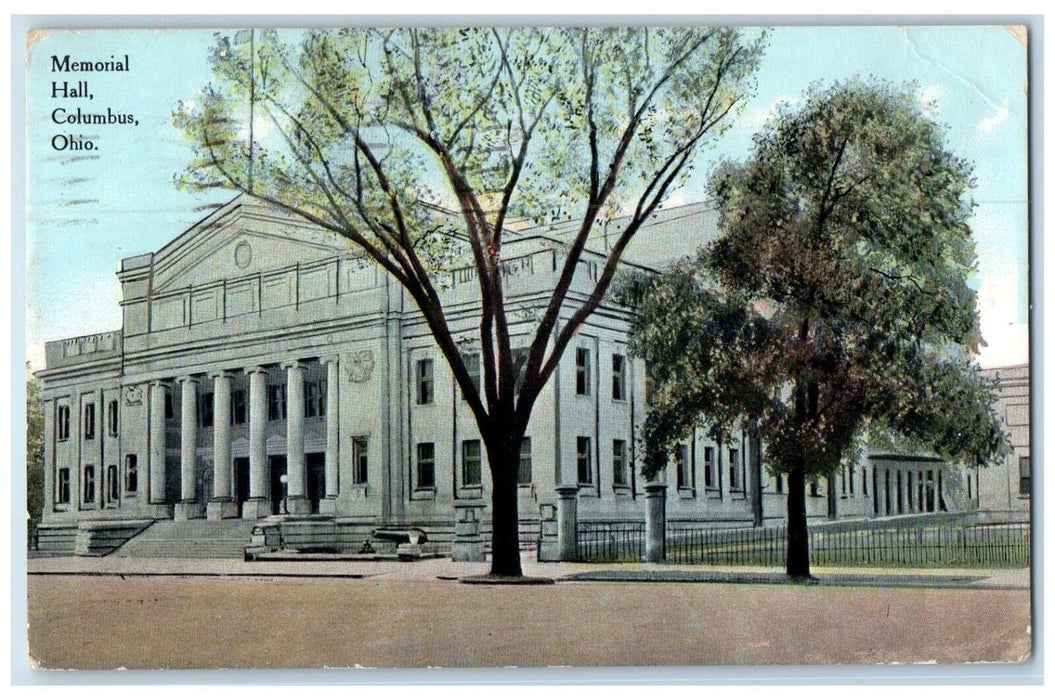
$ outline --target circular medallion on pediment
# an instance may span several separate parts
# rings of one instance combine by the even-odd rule
[[[252,260],[252,249],[250,245],[247,241],[241,241],[236,246],[234,250],[234,260],[237,267],[241,269],[245,269],[249,266]]]

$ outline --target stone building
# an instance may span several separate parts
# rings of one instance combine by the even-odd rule
[[[90,551],[94,540],[116,542],[155,521],[252,521],[276,515],[308,524],[309,541],[340,545],[361,542],[378,525],[421,527],[440,548],[452,535],[456,503],[489,503],[489,470],[475,423],[419,312],[397,283],[335,236],[244,195],[212,213],[156,252],[125,258],[120,264],[122,327],[118,330],[46,343],[43,379],[45,423],[45,502],[41,532],[42,549]],[[538,535],[540,514],[557,501],[557,486],[577,485],[579,520],[630,520],[643,518],[645,490],[636,464],[645,409],[645,368],[627,353],[628,313],[607,303],[585,323],[536,405],[521,453],[518,500],[525,539]],[[783,519],[783,480],[764,475],[746,434],[720,445],[698,434],[677,450],[665,475],[669,520],[745,526],[758,517]],[[808,489],[811,517],[862,517],[947,509],[941,494],[949,479],[940,463],[895,470],[905,459],[881,455]],[[524,228],[506,239],[507,288],[514,319],[514,343],[528,344],[533,314],[554,287],[562,253],[553,229]],[[715,232],[715,214],[702,204],[663,210],[640,233],[624,264],[648,269],[693,250]],[[441,292],[452,330],[463,342],[470,366],[480,366],[472,341],[478,321],[473,267],[451,269]],[[568,301],[571,306],[593,287],[601,256],[585,255]],[[598,250],[623,223],[615,219],[593,243]]]
[[[1027,519],[1031,511],[1032,475],[1030,444],[1030,369],[1028,364],[986,369],[984,373],[996,381],[998,395],[997,410],[1010,436],[1011,450],[1003,459],[984,468],[970,470],[965,476],[971,507],[996,519]]]

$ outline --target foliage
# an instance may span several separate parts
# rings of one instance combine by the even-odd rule
[[[215,83],[204,89],[199,103],[180,103],[173,117],[194,148],[194,159],[179,181],[191,187],[219,187],[246,192],[298,214],[356,245],[400,283],[416,303],[474,415],[487,448],[493,482],[494,536],[507,538],[497,552],[516,547],[515,473],[519,444],[535,402],[573,336],[606,296],[625,248],[641,226],[691,171],[694,153],[726,129],[750,92],[765,38],[729,28],[526,28],[311,30],[298,35],[272,30],[218,36],[211,57]],[[561,224],[563,261],[543,312],[525,329],[509,317],[502,267],[503,247],[518,222]],[[475,269],[479,298],[477,336],[482,374],[478,389],[462,358],[466,348],[451,332],[435,272],[467,260]],[[597,279],[566,315],[568,294],[592,232],[616,213],[630,216],[600,265]],[[519,380],[513,336],[526,354]]]
[[[44,449],[44,415],[40,381],[30,375],[26,382],[26,413],[27,421],[26,466],[27,507],[30,520],[30,532],[40,521],[44,505],[44,473],[43,469]]]

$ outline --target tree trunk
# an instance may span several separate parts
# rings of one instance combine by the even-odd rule
[[[787,543],[786,572],[789,577],[800,579],[810,579],[809,547],[807,523],[805,490],[806,484],[804,464],[801,457],[788,475],[787,522]]]
[[[503,435],[487,445],[490,472],[492,476],[492,559],[491,576],[522,576],[522,571],[519,552],[519,524],[517,498],[517,472],[520,450],[520,438],[515,435]]]

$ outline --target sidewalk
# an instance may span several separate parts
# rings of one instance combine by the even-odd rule
[[[447,558],[432,558],[413,562],[325,559],[246,562],[238,559],[196,559],[112,557],[50,557],[32,558],[27,561],[27,573],[33,575],[205,576],[343,578],[383,580],[452,581],[469,576],[488,574],[490,564],[454,562]],[[627,563],[610,564],[538,563],[533,552],[522,552],[522,566],[525,576],[553,578],[559,583],[612,582],[645,583],[703,583],[778,584],[787,582],[782,570],[759,567],[721,567],[693,565]],[[949,570],[838,568],[819,567],[812,570],[818,585],[837,586],[890,587],[995,588],[1029,589],[1031,572],[1027,569],[963,569]]]

